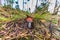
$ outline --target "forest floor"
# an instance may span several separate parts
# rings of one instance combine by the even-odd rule
[[[2,38],[2,40],[51,40],[52,37],[53,38],[57,39],[55,38],[59,39],[60,37],[60,27],[58,25],[58,21],[60,18],[60,16],[58,15],[52,15],[48,13],[47,13],[40,15],[39,13],[31,14],[28,13],[28,15],[26,12],[17,10],[15,9],[10,8],[10,10],[7,6],[6,8],[0,7],[0,38]],[[27,26],[27,23],[25,21],[26,15],[32,16],[34,20],[33,23],[34,21],[34,28],[33,29],[29,29]],[[50,22],[51,20],[54,27],[53,30],[54,32],[51,38],[51,32],[50,34],[49,29]]]

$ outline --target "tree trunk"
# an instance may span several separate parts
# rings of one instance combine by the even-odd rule
[[[36,2],[36,7],[37,9],[38,1],[38,0]]]
[[[23,1],[23,10],[24,8],[24,0]]]
[[[58,11],[58,6],[57,8],[58,3],[57,5],[57,0],[56,0],[55,4],[54,11],[52,15],[56,15]]]

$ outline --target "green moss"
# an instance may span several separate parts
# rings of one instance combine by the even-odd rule
[[[58,23],[57,19],[52,19],[52,21],[55,25],[56,24]]]
[[[8,18],[0,17],[0,22],[3,21],[7,21],[11,19],[9,18]]]

